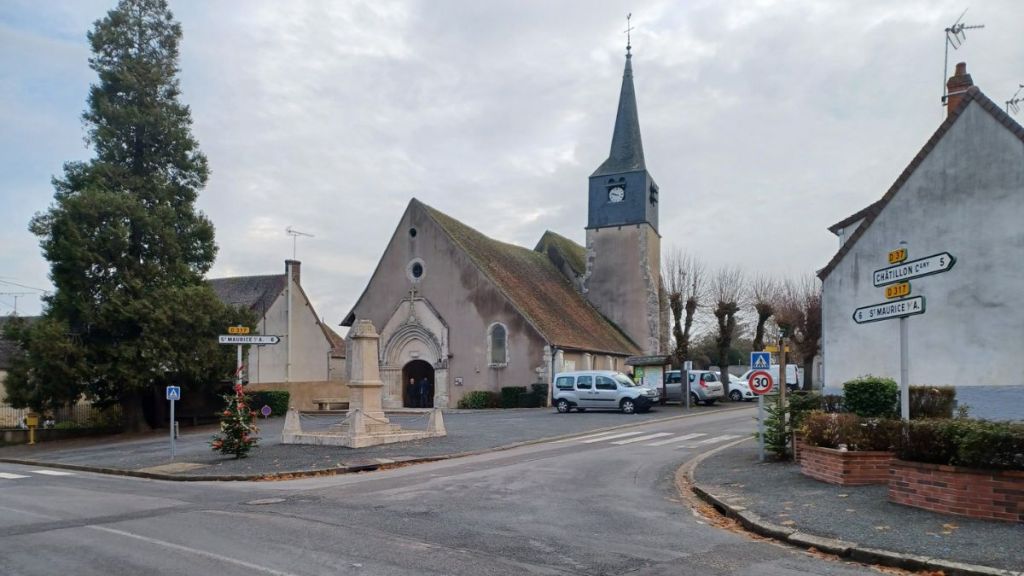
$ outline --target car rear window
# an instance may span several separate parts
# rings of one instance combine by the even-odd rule
[[[556,379],[556,387],[560,389],[572,389],[573,385],[573,377],[569,376],[561,376]]]
[[[702,379],[706,382],[716,382],[718,381],[717,376],[713,373],[708,373],[704,375]]]
[[[588,390],[592,388],[593,376],[578,376],[577,379],[576,385],[578,389],[584,389]]]

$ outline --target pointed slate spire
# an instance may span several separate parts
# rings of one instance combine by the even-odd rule
[[[621,89],[615,125],[609,158],[594,172],[593,176],[635,171],[646,169],[638,117],[636,100],[633,81],[630,46],[627,46],[626,60]]]

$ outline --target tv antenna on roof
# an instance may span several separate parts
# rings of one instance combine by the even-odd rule
[[[955,50],[959,49],[962,45],[966,38],[965,30],[972,29],[980,29],[986,27],[983,25],[968,25],[962,22],[963,19],[968,9],[965,9],[958,19],[953,24],[945,29],[945,51],[944,64],[942,105],[946,105],[948,94],[946,85],[948,77],[948,55],[950,45]]]
[[[314,237],[314,235],[309,233],[302,232],[294,229],[291,225],[286,228],[286,233],[293,237],[293,260],[297,259],[296,258],[296,249],[297,237],[301,236],[308,237]]]
[[[1010,99],[1006,101],[1006,110],[1007,114],[1017,114],[1020,110],[1020,105],[1024,100],[1024,94],[1021,92],[1024,91],[1024,84],[1019,84],[1019,87]]]

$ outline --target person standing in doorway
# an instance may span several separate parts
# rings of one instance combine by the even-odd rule
[[[420,407],[425,408],[429,407],[429,381],[427,377],[423,377],[420,381],[419,385]]]
[[[406,393],[407,402],[410,407],[416,407],[417,403],[419,399],[419,393],[417,384],[414,377],[410,377]]]

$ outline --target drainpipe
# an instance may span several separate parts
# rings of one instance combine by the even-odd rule
[[[550,378],[547,401],[547,405],[549,408],[552,404],[553,394],[553,390],[555,382],[555,360],[557,352],[557,348],[549,342],[549,348],[551,349],[550,370]]]

